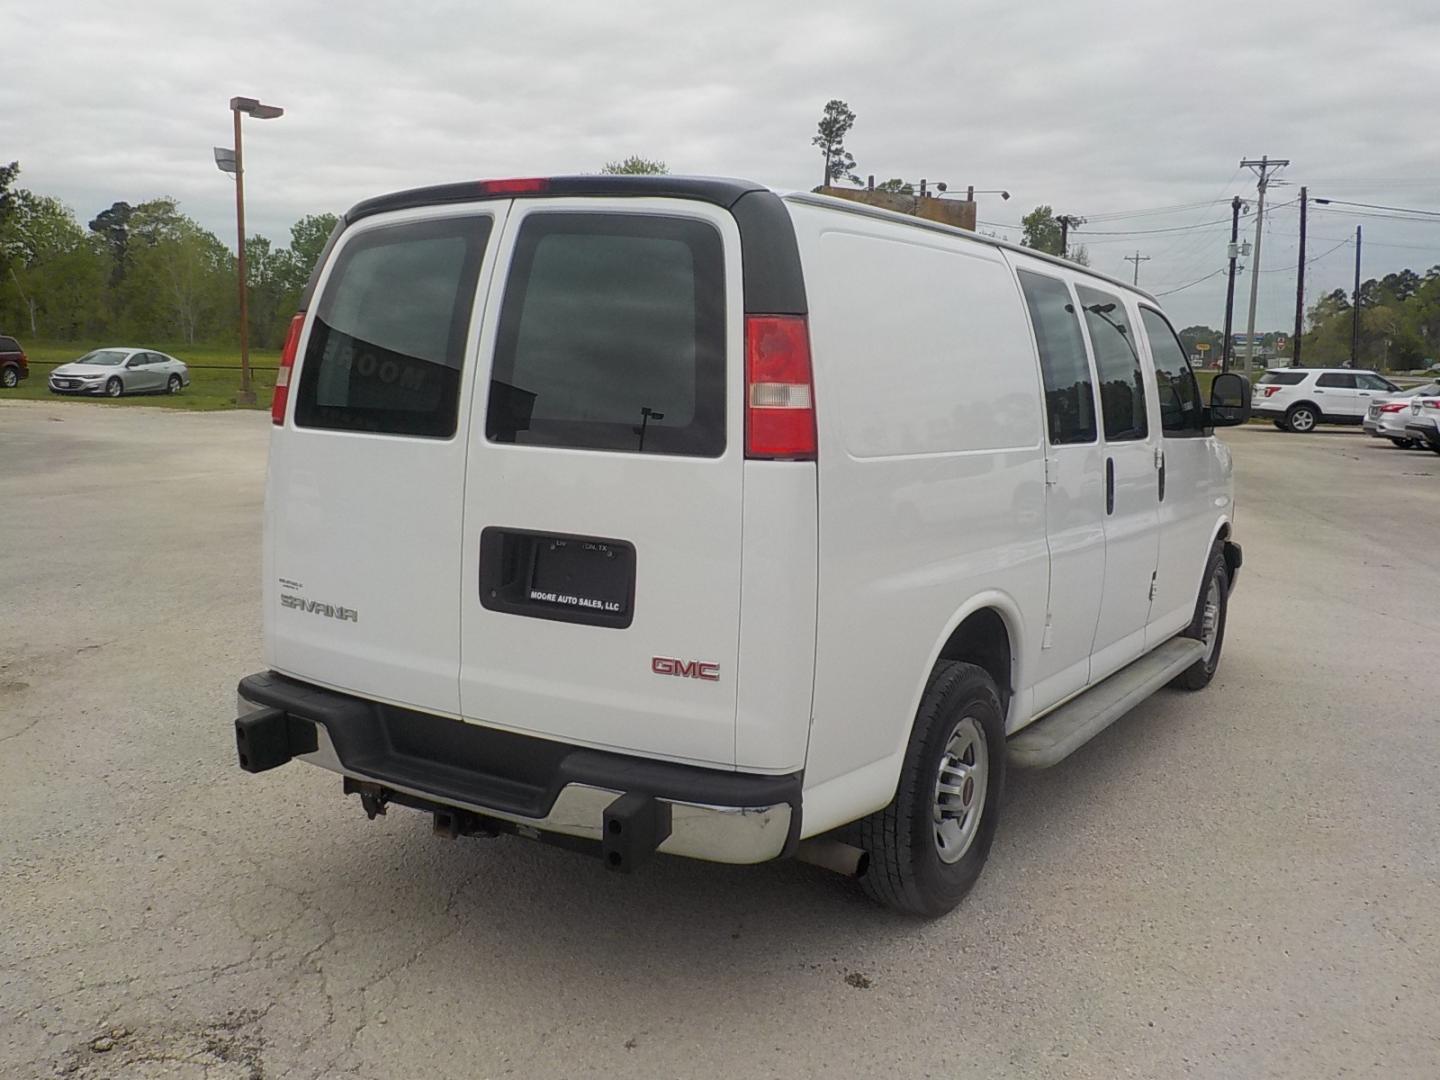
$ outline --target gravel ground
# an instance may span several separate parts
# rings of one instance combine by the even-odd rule
[[[1440,457],[1400,451],[1351,431],[1292,437],[1260,426],[1228,433],[1239,475],[1237,536],[1247,549],[1219,676],[1204,694],[1164,691],[1055,770],[1011,777],[999,838],[982,882],[958,913],[927,925],[872,908],[849,883],[798,863],[739,869],[662,859],[631,878],[608,874],[588,859],[524,841],[440,841],[424,816],[397,810],[371,824],[330,773],[295,766],[252,777],[233,765],[233,684],[259,666],[259,529],[268,420],[262,415],[61,408],[36,403],[0,407],[0,1045],[3,1077],[452,1077],[551,1076],[1400,1077],[1440,1077],[1440,715],[1435,692],[1440,656]]]

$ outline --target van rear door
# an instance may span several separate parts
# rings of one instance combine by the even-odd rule
[[[462,499],[476,341],[495,243],[510,202],[503,200],[458,207],[426,207],[361,218],[342,233],[320,278],[301,339],[282,425],[273,428],[266,504],[265,589],[267,662],[272,669],[301,679],[436,713],[458,715]]]
[[[739,231],[725,208],[686,198],[551,198],[516,200],[499,245],[499,267],[479,350],[493,365],[476,380],[465,489],[460,684],[462,715],[477,722],[578,744],[714,765],[734,765],[744,443],[742,399],[743,312]]]

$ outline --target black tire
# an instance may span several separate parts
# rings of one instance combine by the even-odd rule
[[[1286,431],[1286,426],[1285,421],[1282,419],[1277,419],[1272,422],[1277,430]]]
[[[8,365],[0,370],[0,385],[7,389],[16,387],[19,382],[19,376],[18,369]]]
[[[974,885],[987,858],[998,823],[998,808],[1005,775],[1006,751],[1003,713],[996,685],[988,673],[974,664],[942,660],[932,673],[912,730],[895,797],[889,805],[859,821],[859,842],[871,857],[861,883],[869,896],[899,912],[934,918],[952,910]],[[975,761],[985,753],[984,791],[978,803],[979,819],[953,862],[941,857],[936,815],[941,771],[948,758],[953,735],[977,727],[984,737],[972,744]],[[973,794],[978,782],[967,780],[964,788]]]
[[[120,398],[123,394],[123,385],[121,381],[118,377],[113,377],[107,381],[105,388],[105,392],[108,397],[115,398]]]
[[[1211,595],[1211,585],[1215,585],[1218,593],[1213,644],[1207,654],[1171,681],[1171,686],[1193,691],[1202,689],[1210,683],[1218,667],[1222,651],[1228,611],[1229,571],[1221,543],[1217,543],[1211,552],[1191,623],[1182,635],[1202,641],[1206,640],[1206,607]]]
[[[1320,422],[1320,412],[1314,406],[1307,404],[1297,404],[1288,410],[1285,417],[1285,429],[1292,433],[1305,434],[1311,433]]]
[[[167,392],[172,395],[178,393],[181,388],[181,377],[177,374],[172,374],[167,381]]]
[[[1415,440],[1393,437],[1388,437],[1395,447],[1408,450],[1414,448],[1416,444]]]

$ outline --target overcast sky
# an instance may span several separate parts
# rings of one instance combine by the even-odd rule
[[[1254,195],[1253,175],[1236,167],[1242,156],[1291,158],[1280,177],[1324,197],[1440,211],[1440,126],[1434,122],[1440,7],[1434,0],[1384,0],[1342,5],[1276,0],[1000,2],[835,4],[635,2],[268,2],[0,0],[4,69],[0,82],[0,160],[20,159],[23,186],[62,197],[85,222],[110,203],[165,195],[233,245],[233,188],[212,162],[211,146],[231,143],[229,96],[251,95],[286,108],[284,119],[246,124],[247,206],[251,230],[285,241],[293,219],[394,188],[459,179],[591,171],[630,152],[664,159],[674,172],[745,176],[783,189],[814,186],[822,165],[809,140],[826,99],[844,98],[859,117],[847,142],[862,174],[1009,189],[1012,199],[983,196],[979,216],[1018,240],[1018,218],[1038,203],[1093,217],[1182,205],[1186,210],[1093,222],[1079,231],[1096,268],[1130,275],[1122,256],[1141,250],[1141,285],[1169,291],[1223,267],[1230,195]],[[1365,225],[1364,276],[1440,263],[1440,222],[1380,220],[1336,208],[1312,212],[1310,254],[1318,257]],[[1297,215],[1292,204],[1268,222],[1261,282],[1261,329],[1286,328],[1293,320]],[[1165,298],[1177,323],[1222,324],[1225,279],[1220,275]],[[1311,264],[1309,296],[1350,283],[1354,248],[1347,242]],[[1114,232],[1207,224],[1206,228],[1116,236]],[[1272,188],[1272,203],[1295,200],[1294,186]]]

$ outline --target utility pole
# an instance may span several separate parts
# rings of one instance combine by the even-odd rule
[[[1239,246],[1238,237],[1239,219],[1243,203],[1238,195],[1232,199],[1232,224],[1230,244],[1228,249],[1229,259],[1228,279],[1221,367],[1222,372],[1229,371],[1232,360],[1232,341],[1234,290]]]
[[[1255,327],[1263,229],[1265,197],[1272,173],[1290,164],[1288,159],[1269,159],[1267,155],[1258,160],[1244,159],[1239,164],[1256,172],[1258,193],[1256,223],[1256,232],[1251,269],[1251,289],[1247,330],[1247,347],[1244,370],[1248,374],[1252,371],[1255,348]]]
[[[1071,228],[1083,224],[1085,219],[1072,215],[1059,215],[1056,219],[1061,228],[1061,250],[1060,255],[1063,259],[1068,257],[1068,235]]]
[[[1302,186],[1300,190],[1300,215],[1296,310],[1291,363],[1291,367],[1300,367],[1303,327],[1306,254],[1306,232],[1308,187]]]
[[[1360,331],[1360,304],[1362,231],[1361,226],[1357,225],[1355,240],[1355,261],[1354,284],[1352,311],[1352,334],[1350,356],[1351,368],[1358,366],[1358,354]]]
[[[1124,261],[1129,261],[1134,263],[1134,269],[1133,284],[1138,287],[1138,273],[1140,263],[1144,261],[1150,261],[1151,257],[1141,255],[1139,250],[1137,249],[1134,256],[1128,256],[1124,257]]]

